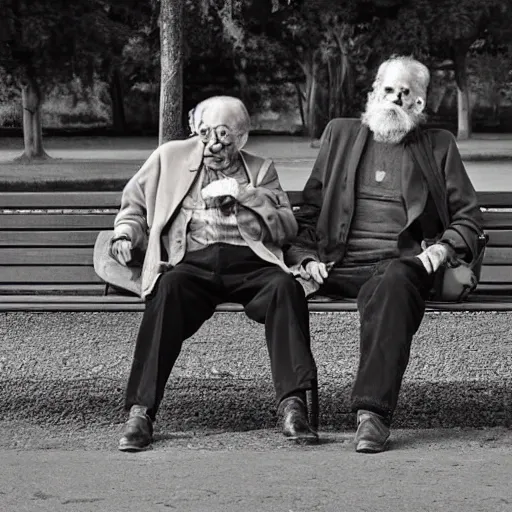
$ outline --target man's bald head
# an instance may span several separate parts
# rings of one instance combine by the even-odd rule
[[[189,121],[192,133],[199,134],[201,124],[211,126],[223,124],[229,127],[231,131],[243,139],[243,144],[237,144],[240,150],[245,143],[250,129],[250,116],[245,106],[241,100],[237,98],[229,96],[214,96],[200,102],[189,114]]]
[[[246,144],[250,127],[250,116],[243,102],[237,98],[229,96],[214,96],[199,103],[189,114],[189,121],[192,132],[198,135],[205,145],[204,153],[205,165],[219,170],[228,168],[236,160],[238,151]]]

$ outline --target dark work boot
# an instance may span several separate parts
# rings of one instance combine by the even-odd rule
[[[119,442],[118,449],[122,451],[133,452],[143,451],[149,447],[153,439],[152,437],[153,431],[152,421],[146,413],[146,407],[135,405],[131,407],[128,420],[124,426],[123,435]]]
[[[291,440],[301,444],[316,443],[319,441],[319,436],[309,425],[306,405],[299,397],[291,396],[281,401],[278,410],[278,417],[280,417],[283,434]]]

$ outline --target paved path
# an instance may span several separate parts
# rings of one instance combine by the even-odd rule
[[[58,158],[89,159],[127,159],[144,160],[157,145],[156,137],[81,137],[44,137],[45,148],[51,156]],[[294,159],[315,158],[319,148],[312,148],[308,138],[295,136],[252,136],[245,149],[276,159]],[[512,134],[474,134],[473,138],[467,141],[458,141],[458,147],[463,157],[482,157],[496,155],[512,158]],[[0,140],[0,162],[7,161],[19,155],[23,148],[22,138],[9,138],[5,137]]]
[[[138,454],[123,454],[112,448],[105,450],[0,450],[0,508],[3,512],[118,511],[127,512],[175,510],[181,512],[357,512],[361,511],[402,512],[512,512],[512,492],[510,486],[512,471],[512,432],[503,430],[469,431],[395,431],[395,443],[391,451],[377,455],[359,455],[352,450],[352,434],[329,434],[322,445],[315,447],[282,446],[269,448],[281,434],[257,431],[192,439],[178,446],[171,444]]]
[[[465,166],[471,180],[476,190],[485,191],[495,191],[512,190],[512,160],[508,161],[471,161],[465,162]],[[313,161],[303,161],[297,162],[277,162],[276,164],[282,187],[286,190],[302,190],[311,172]]]
[[[55,137],[47,139],[46,147],[52,157],[68,161],[51,161],[38,165],[37,175],[30,166],[9,163],[21,150],[21,142],[16,139],[0,141],[0,180],[65,179],[79,179],[86,175],[88,179],[102,179],[106,177],[126,180],[130,178],[155,147],[156,141],[149,137],[117,138],[98,137],[94,138],[62,138]],[[459,147],[469,174],[477,190],[512,190],[512,134],[494,135],[479,135],[469,141],[460,142]],[[311,171],[318,149],[312,148],[309,140],[301,137],[278,136],[270,137],[259,136],[251,138],[246,148],[255,153],[268,156],[274,159],[284,190],[297,190],[302,189]],[[485,161],[480,158],[500,156],[500,160]],[[91,162],[99,162],[97,167],[91,166]]]

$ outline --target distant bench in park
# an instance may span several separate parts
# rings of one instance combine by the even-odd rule
[[[112,229],[114,218],[120,204],[121,192],[0,192],[0,311],[143,311],[144,305],[138,297],[110,293],[106,294],[105,284],[97,277],[93,267],[93,248],[99,231]],[[428,309],[442,311],[512,311],[512,192],[478,192],[478,199],[483,212],[484,226],[489,238],[480,283],[467,302],[459,303],[428,302]],[[356,311],[356,304],[349,300],[328,300],[312,298],[309,302],[310,311]],[[244,310],[241,305],[228,303],[218,306],[217,312],[235,312]],[[288,192],[293,207],[301,207],[301,192]]]

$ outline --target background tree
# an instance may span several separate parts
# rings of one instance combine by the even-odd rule
[[[120,46],[117,41],[128,37],[129,31],[123,23],[109,17],[113,5],[118,6],[122,4],[121,0],[101,1],[75,0],[71,3],[67,0],[0,0],[0,10],[3,14],[2,38],[3,42],[0,51],[0,65],[15,78],[22,92],[24,152],[20,159],[34,159],[47,158],[42,141],[41,106],[44,95],[54,85],[79,77],[86,83],[91,83],[102,61],[100,57],[119,50]]]
[[[161,70],[160,91],[159,144],[174,139],[182,138],[183,134],[182,116],[183,98],[183,0],[160,0],[160,62]]]
[[[494,25],[508,26],[512,25],[511,13],[512,9],[512,0],[417,0],[413,2],[402,0],[394,3],[395,15],[391,16],[380,11],[376,13],[376,20],[380,29],[373,31],[373,46],[381,49],[383,53],[411,54],[423,61],[433,70],[453,71],[457,92],[457,135],[460,140],[471,137],[471,120],[470,87],[468,75],[468,60],[473,50],[482,46],[482,41],[489,37]],[[505,31],[501,31],[501,39],[508,37]],[[502,21],[507,18],[507,24]]]

